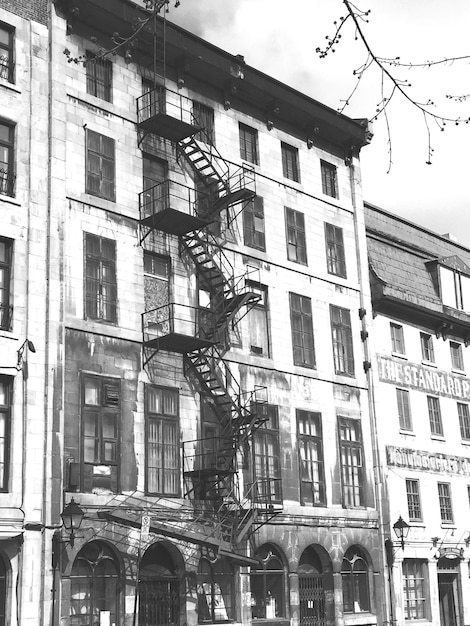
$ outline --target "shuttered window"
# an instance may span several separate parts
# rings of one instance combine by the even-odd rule
[[[315,358],[313,328],[312,316],[311,299],[307,297],[291,293],[290,296],[290,308],[293,351],[293,361],[295,365],[313,368],[315,367]]]
[[[300,486],[301,503],[308,505],[326,505],[326,497],[322,433],[321,414],[309,411],[297,410],[297,417],[299,440]]]
[[[117,322],[117,295],[116,272],[116,246],[114,241],[106,238],[100,237],[86,233],[85,238],[85,316],[89,318],[113,323]]]
[[[346,309],[330,305],[330,312],[333,352],[335,372],[342,375],[354,376],[354,362],[352,334],[350,315],[350,311]]]
[[[112,91],[112,64],[109,59],[98,57],[91,52],[87,50],[86,71],[87,93],[97,97],[106,101],[111,101]]]

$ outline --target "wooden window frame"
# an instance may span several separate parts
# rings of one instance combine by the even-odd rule
[[[113,65],[109,59],[97,55],[92,52],[87,50],[85,63],[86,71],[86,85],[88,94],[108,102],[112,102],[112,87]]]
[[[243,223],[244,245],[264,252],[266,249],[265,226],[264,211],[264,199],[260,196],[256,196],[251,200],[245,202],[243,208]]]
[[[329,274],[343,278],[347,278],[343,232],[343,229],[328,223],[325,223],[325,238],[326,248],[327,270]]]
[[[0,150],[4,152],[4,159],[0,163],[0,195],[15,197],[15,181],[16,177],[15,172],[15,125],[5,120],[0,119],[0,125],[5,131],[6,138],[0,139]]]
[[[461,343],[450,341],[449,345],[451,357],[451,361],[452,369],[460,371],[464,371],[464,365],[462,345]]]
[[[399,426],[400,430],[413,431],[411,408],[410,403],[410,396],[409,391],[405,389],[398,388],[396,389],[397,403],[398,412],[399,420]]]
[[[6,80],[8,82],[13,84],[15,80],[15,28],[5,23],[0,22],[0,30],[4,31],[5,35],[5,39],[9,39],[6,43],[2,42],[0,44],[0,79]]]
[[[466,441],[470,441],[470,408],[467,403],[463,403],[457,402],[457,407],[458,413],[461,438]]]
[[[117,287],[116,264],[116,241],[88,233],[84,233],[84,260],[85,266],[84,270],[85,304],[85,318],[112,324],[117,324]],[[109,258],[102,253],[105,245],[113,250],[113,258]],[[93,254],[90,249],[94,240],[99,250],[99,255]],[[110,291],[110,297],[103,288],[105,285]],[[95,269],[96,277],[91,273]]]
[[[364,504],[365,471],[364,460],[364,451],[361,422],[357,419],[342,416],[338,416],[338,433],[340,453],[341,471],[341,479],[343,502],[344,508],[362,508]],[[343,431],[353,432],[355,438],[351,437],[347,438],[343,436]],[[360,462],[358,465],[352,461],[359,455]],[[345,460],[351,461],[346,464]]]
[[[115,171],[116,167],[115,148],[115,140],[90,129],[85,128],[86,138],[86,162],[85,166],[86,172],[86,193],[114,202],[115,202]],[[99,145],[98,150],[91,147],[92,141],[96,141]],[[111,173],[106,175],[106,169]]]
[[[240,122],[239,124],[240,159],[254,164],[259,166],[259,157],[258,134],[257,130]]]
[[[253,407],[257,414],[267,418],[264,422],[255,432],[253,437],[252,454],[253,478],[257,485],[256,494],[260,502],[268,504],[282,504],[282,477],[280,459],[279,423],[278,406],[270,404],[255,403]],[[272,445],[273,454],[269,455],[269,449]],[[261,483],[257,484],[259,479]]]
[[[195,138],[208,145],[215,146],[216,142],[215,131],[215,112],[213,108],[199,101],[193,100],[192,105],[192,114],[195,124],[202,129],[196,133]]]
[[[315,369],[316,365],[315,358],[315,349],[313,323],[313,316],[311,302],[311,298],[290,292],[289,297],[293,354],[293,361],[294,365]],[[295,305],[298,298],[298,306]],[[309,309],[304,311],[305,306]],[[311,343],[311,347],[307,344]]]
[[[12,305],[11,280],[13,265],[13,240],[4,237],[0,237],[0,244],[3,244],[5,252],[5,259],[0,261],[0,268],[3,273],[3,286],[0,290],[0,329],[8,331],[11,331],[12,315]]]
[[[435,359],[433,343],[432,337],[429,333],[420,332],[420,339],[422,355],[422,359],[430,363],[434,363]]]
[[[452,502],[452,498],[451,487],[450,483],[444,482],[438,482],[437,485],[438,489],[438,493],[440,513],[440,518],[442,523],[447,524],[454,524],[454,518]]]
[[[13,378],[9,376],[0,375],[0,382],[4,388],[6,398],[6,402],[4,404],[0,404],[0,418],[4,423],[3,432],[3,436],[0,440],[0,447],[3,448],[3,468],[0,464],[0,492],[8,492],[9,488],[10,470],[10,447],[11,443],[10,439],[11,433],[12,406],[13,400]]]
[[[444,436],[441,408],[440,407],[440,401],[439,397],[435,396],[431,396],[427,395],[427,400],[429,419],[430,425],[431,435],[442,437]]]
[[[353,377],[355,375],[354,356],[352,331],[350,310],[330,304],[330,320],[331,328],[334,366],[336,374]]]
[[[299,152],[297,148],[281,141],[282,168],[284,177],[295,182],[300,183]]]
[[[428,586],[427,563],[425,559],[404,559],[402,565],[403,587],[404,618],[406,622],[420,620],[425,620],[428,616],[427,606],[429,601],[428,592]]]
[[[91,481],[91,486],[87,486],[88,475],[85,471],[86,467],[93,468],[109,467],[109,478],[110,490],[114,493],[119,493],[119,474],[121,419],[121,379],[96,375],[89,373],[82,373],[81,411],[81,435],[80,439],[81,461],[80,484],[81,491],[89,492],[93,490],[93,477]],[[88,381],[93,381],[98,391],[97,403],[88,403],[86,397]],[[113,418],[115,429],[115,434],[112,438],[106,431],[108,418]],[[94,456],[93,460],[87,458],[90,449],[86,447],[86,442],[94,439]],[[88,429],[87,424],[91,426],[94,420],[95,430],[93,435]],[[113,458],[109,458],[109,451],[114,446]],[[94,476],[94,470],[90,469],[92,476]]]
[[[325,507],[327,505],[325,472],[324,460],[321,413],[298,409],[296,411],[298,440],[299,444],[299,470],[300,492],[300,501],[302,505],[317,506]],[[311,502],[306,502],[303,496],[304,491],[302,487],[303,482],[311,485],[312,497]],[[311,447],[317,451],[318,460],[307,459],[307,449]],[[307,481],[303,480],[303,476],[308,476],[312,480]],[[317,434],[311,434],[312,430],[316,430]],[[307,461],[311,465],[307,468]],[[305,431],[310,429],[310,434]],[[313,479],[316,474],[317,480]]]
[[[299,264],[308,265],[307,256],[306,231],[305,222],[305,215],[301,212],[285,206],[285,222],[286,234],[287,256],[288,260]]]
[[[407,500],[409,520],[415,522],[421,522],[423,518],[422,517],[421,500],[420,495],[419,480],[415,479],[406,479],[405,483],[406,489]]]
[[[392,352],[398,354],[404,355],[405,353],[404,330],[402,325],[394,322],[390,322],[390,331],[392,348]]]
[[[156,495],[168,497],[179,497],[181,493],[181,468],[180,449],[181,445],[180,438],[180,418],[179,393],[177,388],[168,387],[153,385],[145,385],[145,392],[145,492],[149,495]],[[150,427],[151,423],[158,424],[163,428],[171,428],[174,432],[174,438],[177,444],[173,446],[173,451],[176,451],[176,467],[169,468],[165,464],[167,457],[165,454],[169,445],[168,441],[156,442],[158,441],[150,442]],[[150,444],[161,446],[162,464],[161,468],[163,488],[161,490],[157,489],[151,489],[149,476],[150,472],[153,468],[149,468]],[[166,413],[164,411],[156,412],[151,411],[149,407],[149,391],[162,392],[162,398],[165,393],[172,394],[175,400],[176,414]],[[165,488],[165,482],[172,474],[177,486],[174,490]],[[163,398],[160,402],[163,404]]]
[[[338,191],[337,168],[336,166],[328,162],[321,160],[320,162],[321,168],[322,188],[322,192],[330,197],[337,199],[339,196]]]

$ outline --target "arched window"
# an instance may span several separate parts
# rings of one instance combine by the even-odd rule
[[[74,626],[96,626],[104,622],[108,623],[112,626],[117,626],[119,622],[119,568],[115,558],[109,548],[100,542],[94,541],[86,545],[78,554],[73,565],[71,575],[70,624]]]
[[[5,562],[0,555],[0,626],[5,626],[5,618],[6,598],[7,584],[6,586],[7,578],[7,570]]]
[[[251,586],[251,595],[252,619],[270,619],[282,617],[286,617],[285,596],[285,576],[284,567],[280,556],[274,547],[269,545],[265,545],[257,550],[256,557],[260,561],[258,565],[251,568],[250,580]]]
[[[233,619],[232,611],[233,603],[233,582],[234,574],[231,566],[227,559],[222,558],[213,563],[206,559],[202,558],[199,563],[198,576],[198,623],[202,623],[228,621]]]
[[[323,570],[320,559],[313,548],[309,547],[302,554],[298,568],[299,582],[300,626],[321,626],[325,623],[326,617],[326,608],[324,582]]]
[[[139,626],[175,626],[180,623],[179,581],[173,560],[169,552],[164,545],[157,543],[150,547],[143,556],[140,564],[139,575]]]
[[[345,613],[351,613],[366,612],[370,610],[369,581],[369,568],[362,551],[358,547],[352,546],[346,553],[343,559],[341,573],[342,577],[343,597],[343,609]]]

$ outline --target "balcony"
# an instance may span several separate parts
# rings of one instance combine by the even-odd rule
[[[207,197],[193,189],[170,180],[166,180],[140,193],[139,198],[140,223],[142,228],[141,237],[141,243],[151,231],[157,230],[176,235],[182,235],[201,228],[208,224],[208,220],[201,217],[206,211]]]
[[[213,341],[208,338],[214,335],[214,316],[208,309],[175,303],[170,303],[142,313],[143,344],[145,348],[150,348],[156,351],[161,350],[185,354],[213,345]]]
[[[178,142],[185,138],[192,136],[201,129],[194,124],[192,116],[192,101],[176,92],[166,89],[162,86],[156,86],[137,99],[137,123],[139,128],[146,133],[150,132],[174,142]]]

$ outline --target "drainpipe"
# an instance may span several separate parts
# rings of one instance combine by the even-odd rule
[[[365,239],[365,228],[363,224],[359,224],[357,210],[356,185],[356,168],[354,164],[354,157],[351,157],[349,167],[351,198],[353,208],[357,266],[360,290],[360,317],[361,317],[364,359],[364,367],[366,374],[368,389],[368,404],[370,419],[372,442],[373,463],[375,483],[375,495],[379,519],[378,529],[379,541],[380,568],[383,579],[383,622],[388,622],[391,609],[390,596],[391,588],[387,577],[388,567],[385,556],[385,536],[383,522],[383,501],[382,497],[383,481],[380,460],[380,453],[375,402],[373,372],[367,329],[367,313],[371,314],[364,297],[364,286],[367,285],[369,293],[368,275],[363,275],[363,268],[368,268],[367,249],[365,251],[365,260],[360,245],[361,241]],[[364,234],[361,238],[362,230]]]

